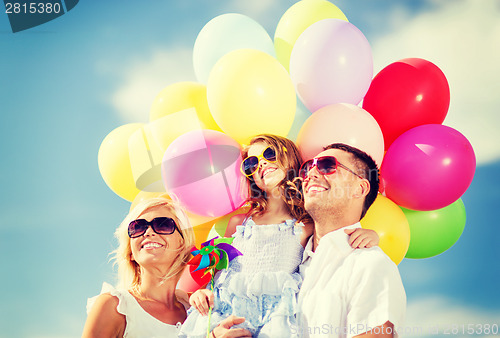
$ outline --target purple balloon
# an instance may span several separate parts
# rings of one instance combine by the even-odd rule
[[[247,195],[246,179],[240,171],[241,161],[240,145],[224,133],[212,130],[194,130],[180,136],[171,143],[165,152],[162,163],[162,176],[167,192],[176,195],[185,208],[196,214],[215,217],[225,215],[239,208],[245,202]]]
[[[399,136],[392,144],[384,157],[381,169],[381,190],[389,198],[400,206],[410,209],[424,211],[439,209],[448,206],[462,196],[471,183],[475,172],[476,162],[474,151],[469,141],[458,131],[450,127],[437,124],[429,124],[413,128]]]
[[[368,90],[373,76],[373,62],[371,48],[366,38],[358,28],[348,22],[338,19],[324,19],[311,25],[299,36],[292,50],[290,61],[290,75],[300,99],[309,110],[313,112],[324,106],[337,103],[350,103],[356,105],[360,102]]]

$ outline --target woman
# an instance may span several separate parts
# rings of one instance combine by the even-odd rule
[[[189,305],[187,293],[175,288],[190,256],[190,250],[194,243],[194,235],[188,219],[185,214],[174,201],[163,198],[153,198],[140,203],[128,214],[115,232],[119,242],[119,248],[113,252],[118,267],[119,283],[116,289],[105,283],[101,294],[88,302],[89,312],[82,337],[175,337],[186,317],[186,309]],[[243,320],[234,317],[214,329],[216,337],[223,337],[229,334],[234,337],[250,335],[240,329],[228,330],[231,325],[239,323]]]

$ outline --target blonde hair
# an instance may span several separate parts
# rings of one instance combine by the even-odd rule
[[[178,250],[178,256],[163,279],[165,281],[171,279],[178,281],[184,269],[187,262],[190,258],[190,250],[194,245],[195,242],[194,233],[186,214],[176,202],[165,198],[159,197],[145,200],[141,202],[131,210],[115,231],[115,236],[118,240],[119,244],[118,248],[112,252],[112,258],[118,266],[118,283],[117,287],[129,290],[137,291],[141,283],[141,270],[139,265],[133,260],[130,242],[130,238],[128,235],[128,227],[130,222],[137,219],[143,214],[148,211],[155,208],[166,208],[171,214],[176,223],[181,234],[181,245]]]
[[[263,134],[255,136],[251,140],[249,146],[243,149],[242,154],[243,159],[247,157],[249,148],[254,144],[259,142],[263,142],[273,147],[276,153],[276,162],[285,172],[285,178],[278,184],[281,194],[281,199],[285,202],[289,212],[292,216],[299,221],[310,222],[310,217],[304,209],[304,205],[301,187],[301,183],[297,178],[302,161],[301,156],[297,147],[291,140],[280,136],[268,134]],[[249,184],[249,195],[248,202],[251,208],[247,214],[248,216],[261,215],[266,211],[268,202],[267,201],[266,193],[259,188],[255,182],[252,176],[247,177]]]

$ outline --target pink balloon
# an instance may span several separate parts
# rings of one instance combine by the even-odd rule
[[[371,49],[367,40],[360,30],[350,23],[339,19],[324,19],[309,26],[298,38],[291,53],[290,64],[290,75],[300,99],[311,112],[330,104],[339,103],[345,103],[358,104],[367,92],[373,75],[373,62]]]
[[[437,124],[427,124],[410,129],[395,140],[389,148],[385,156],[381,171],[381,190],[389,198],[399,205],[414,210],[426,211],[438,209],[445,207],[457,200],[468,188],[473,178],[476,165],[475,155],[472,147],[468,140],[458,131],[450,127]]]
[[[195,130],[180,136],[171,143],[165,152],[162,163],[162,177],[168,193],[176,195],[185,208],[196,214],[217,217],[227,214],[239,208],[245,202],[247,195],[246,180],[240,171],[241,159],[240,147],[237,142],[225,134],[214,130]]]
[[[374,159],[376,163],[380,166],[384,153],[384,141],[382,132],[375,119],[367,112],[358,106],[350,104],[333,104],[318,110],[307,119],[300,130],[297,140],[297,144],[304,160],[311,159],[323,150],[324,147],[333,143],[342,143],[350,145],[366,152]]]
[[[190,271],[190,265],[187,265],[182,273],[177,285],[177,288],[182,290],[186,292],[194,292],[203,287],[208,283],[201,283],[193,278]],[[209,278],[207,282],[209,282],[211,278]]]

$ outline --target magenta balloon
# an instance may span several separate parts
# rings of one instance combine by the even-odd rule
[[[472,147],[468,140],[458,131],[450,127],[437,124],[429,124],[413,128],[399,136],[389,148],[384,158],[381,170],[381,189],[385,195],[400,206],[414,210],[427,211],[443,208],[457,200],[468,188],[473,178],[476,165],[475,155]]]
[[[165,152],[162,163],[162,177],[168,193],[176,195],[185,208],[196,214],[215,217],[227,214],[239,208],[244,202],[247,196],[246,181],[240,170],[241,162],[240,146],[237,142],[225,134],[217,131],[209,130],[195,130],[182,135],[173,141]]]
[[[350,23],[339,19],[324,19],[313,24],[300,35],[292,50],[290,62],[290,75],[295,86],[298,96],[308,109],[313,112],[322,107],[336,103],[345,103],[358,104],[367,92],[373,75],[373,62],[371,49],[367,40],[360,30]]]
[[[370,155],[380,167],[384,153],[384,141],[382,132],[376,121],[370,114],[360,107],[350,104],[333,104],[319,109],[306,120],[301,129],[297,138],[297,144],[303,158],[305,160],[312,158],[322,151],[325,146],[334,143],[344,143],[362,150]]]

